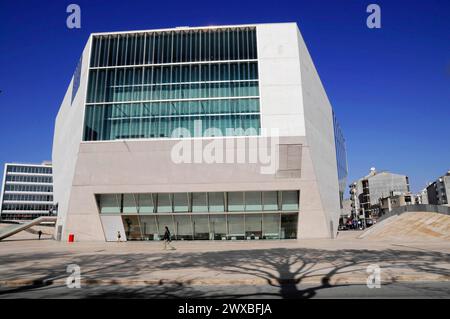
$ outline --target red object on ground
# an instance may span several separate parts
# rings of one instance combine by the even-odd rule
[[[68,241],[69,242],[74,242],[74,234],[69,234]]]

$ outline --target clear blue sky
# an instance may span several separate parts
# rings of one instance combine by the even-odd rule
[[[450,2],[446,0],[408,1],[395,0],[383,1],[338,0],[318,1],[246,1],[242,0],[214,1],[125,1],[101,0],[42,1],[0,0],[0,122],[0,161],[37,162],[51,158],[54,119],[82,50],[91,32],[162,28],[166,27],[277,22],[294,22],[298,23],[346,137],[349,166],[349,182],[367,173],[371,166],[409,175],[413,191],[417,191],[450,168]],[[382,28],[377,30],[366,28],[366,6],[374,2],[381,6]],[[66,8],[71,2],[81,5],[81,29],[66,29]]]

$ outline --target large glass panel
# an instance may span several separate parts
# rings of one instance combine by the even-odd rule
[[[192,217],[194,235],[194,239],[199,240],[208,240],[210,237],[209,224],[208,215],[201,215],[193,214]]]
[[[262,209],[261,192],[245,192],[245,204],[246,211],[261,211]]]
[[[278,213],[274,214],[263,214],[263,238],[266,239],[279,239],[280,237],[280,215],[281,214]]]
[[[265,191],[267,192],[263,192],[263,210],[268,211],[277,211],[278,209],[278,195],[277,191]]]
[[[157,240],[159,239],[158,232],[158,228],[156,220],[156,216],[152,215],[152,216],[148,215],[146,216],[140,216],[140,223],[142,231],[142,234],[143,240]]]
[[[285,211],[295,211],[299,209],[299,192],[297,191],[283,191],[282,194],[282,210]]]
[[[154,211],[154,204],[152,196],[152,194],[140,194],[138,195],[139,209],[139,213],[142,214],[153,213]]]
[[[226,216],[221,214],[210,214],[210,230],[211,234],[210,235],[210,239],[218,240],[222,240],[226,239],[227,231]]]
[[[284,239],[295,239],[297,238],[297,234],[298,214],[296,213],[294,214],[281,214],[281,238]]]
[[[175,231],[176,239],[179,240],[192,240],[193,238],[193,230],[190,215],[174,215]]]
[[[207,193],[192,193],[192,212],[208,212],[207,195]]]
[[[232,212],[235,211],[242,212],[245,210],[244,199],[244,192],[229,192],[228,194],[227,192],[228,198],[228,211]]]
[[[119,214],[120,212],[120,207],[118,199],[116,194],[101,194],[103,195],[99,195],[100,199],[100,212],[102,213],[115,214]]]
[[[158,193],[157,198],[158,205],[157,206],[157,212],[160,213],[167,213],[172,212],[172,207],[171,194],[167,193]]]
[[[244,219],[244,215],[242,214],[230,214],[227,216],[228,220],[228,228],[229,232],[228,235],[229,239],[234,240],[238,239],[239,240],[245,239]]]
[[[262,237],[262,215],[258,213],[254,213],[256,214],[246,214],[245,217],[245,233],[246,239],[261,239]]]
[[[123,197],[123,213],[137,213],[137,204],[135,196],[135,194],[124,194]]]
[[[127,239],[128,240],[140,240],[143,238],[142,237],[139,220],[138,216],[134,215],[129,215],[127,216],[122,216],[122,219]]]
[[[212,193],[208,193],[209,207],[209,211],[212,212],[224,212],[225,209],[224,204],[224,193],[222,192],[210,192]]]
[[[174,212],[188,212],[189,208],[188,203],[188,193],[174,193],[173,196],[174,208]]]

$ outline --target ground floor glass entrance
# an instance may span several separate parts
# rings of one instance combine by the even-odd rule
[[[257,191],[233,192],[176,193],[130,194],[101,194],[95,195],[101,216],[115,216],[120,217],[127,240],[161,240],[166,225],[170,229],[173,239],[178,240],[252,240],[275,239],[297,239],[297,230],[299,206],[299,190],[287,190],[285,191]]]
[[[174,240],[251,240],[274,239],[293,239],[297,238],[297,231],[298,213],[286,213],[260,213],[238,214],[173,214],[167,215],[157,214],[140,216],[138,215],[121,215],[127,240],[160,240],[164,232],[165,225],[169,227]]]

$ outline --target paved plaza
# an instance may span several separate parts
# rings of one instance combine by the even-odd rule
[[[47,239],[41,240],[31,239],[24,235],[0,242],[0,287],[22,291],[38,286],[55,285],[64,286],[68,276],[67,267],[72,264],[79,265],[81,272],[81,284],[85,286],[105,285],[123,287],[169,287],[240,286],[266,285],[278,290],[280,297],[304,293],[298,287],[304,285],[315,291],[352,284],[365,284],[368,276],[367,266],[376,265],[380,267],[382,284],[390,284],[398,282],[450,282],[450,246],[447,241],[433,240],[410,242],[391,242],[357,239],[359,232],[349,231],[340,233],[336,240],[244,241],[240,242],[182,241],[173,242],[176,250],[163,250],[162,242],[123,242],[119,243],[87,242],[66,243]]]

